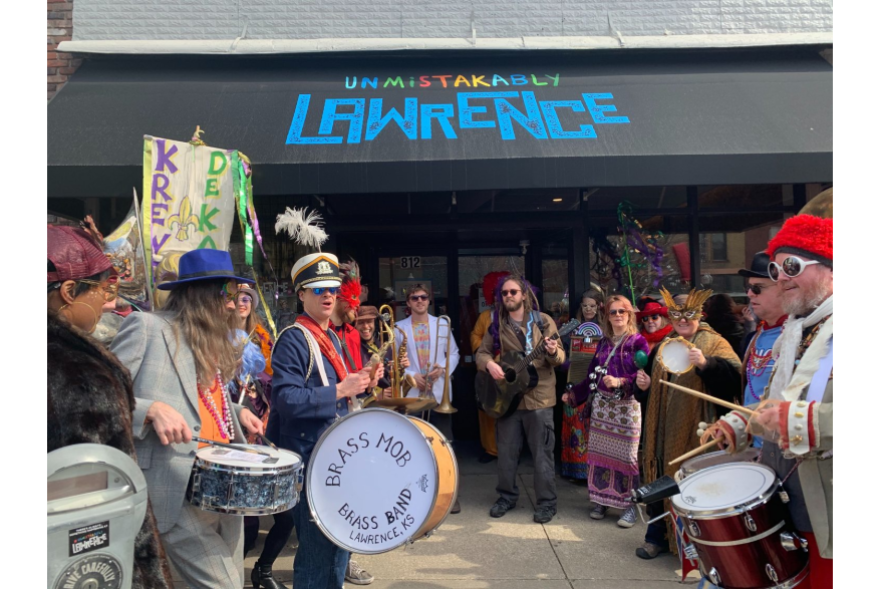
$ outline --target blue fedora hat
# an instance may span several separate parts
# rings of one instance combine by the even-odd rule
[[[161,290],[171,290],[181,285],[198,281],[209,280],[230,279],[240,283],[255,283],[253,279],[236,276],[230,254],[226,251],[210,249],[196,249],[185,253],[180,257],[178,266],[179,270],[177,280],[160,284],[156,287]]]

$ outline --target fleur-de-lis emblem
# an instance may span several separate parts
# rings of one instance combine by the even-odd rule
[[[199,225],[199,218],[193,214],[192,208],[189,197],[183,197],[177,214],[171,216],[167,218],[168,225],[171,230],[176,223],[178,230],[176,238],[181,241],[188,240],[190,236],[190,226],[197,230]]]
[[[326,261],[322,261],[317,264],[316,274],[320,275],[324,274],[328,274],[332,273],[332,269],[330,264]]]

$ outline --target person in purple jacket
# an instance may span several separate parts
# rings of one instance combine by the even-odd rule
[[[619,527],[630,528],[636,523],[637,513],[630,499],[632,490],[639,486],[638,449],[642,424],[640,403],[633,396],[637,368],[635,356],[640,350],[647,356],[649,348],[643,336],[639,334],[635,313],[630,301],[621,295],[613,295],[606,300],[603,328],[604,336],[591,363],[587,378],[563,395],[563,401],[573,406],[579,406],[586,402],[591,402],[587,458],[588,470],[588,486],[591,501],[596,504],[589,517],[602,520],[611,507],[624,510],[617,522]]]

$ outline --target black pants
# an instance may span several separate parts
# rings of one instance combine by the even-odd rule
[[[524,440],[528,444],[534,460],[534,482],[537,507],[549,506],[556,507],[557,497],[555,482],[555,467],[553,453],[555,442],[555,434],[552,407],[535,410],[517,410],[510,416],[498,419],[496,423],[496,436],[498,451],[498,483],[496,490],[500,496],[515,504],[518,500],[519,490],[516,482],[518,461]]]
[[[258,560],[258,564],[271,567],[287,543],[292,533],[294,526],[293,509],[272,515],[275,521],[267,535],[262,552]],[[254,548],[259,532],[259,517],[247,516],[244,520],[244,551],[245,555]]]

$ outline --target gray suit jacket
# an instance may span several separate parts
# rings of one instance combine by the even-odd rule
[[[166,403],[182,415],[195,436],[200,435],[199,403],[195,362],[191,350],[183,340],[178,346],[171,324],[163,313],[132,313],[125,319],[110,349],[130,371],[134,385],[135,407],[132,424],[138,463],[144,474],[160,534],[169,531],[178,520],[193,466],[197,442],[163,446],[150,425],[145,423],[145,416],[150,406],[157,401]],[[235,431],[234,441],[245,442],[238,419],[241,405],[231,404]]]

